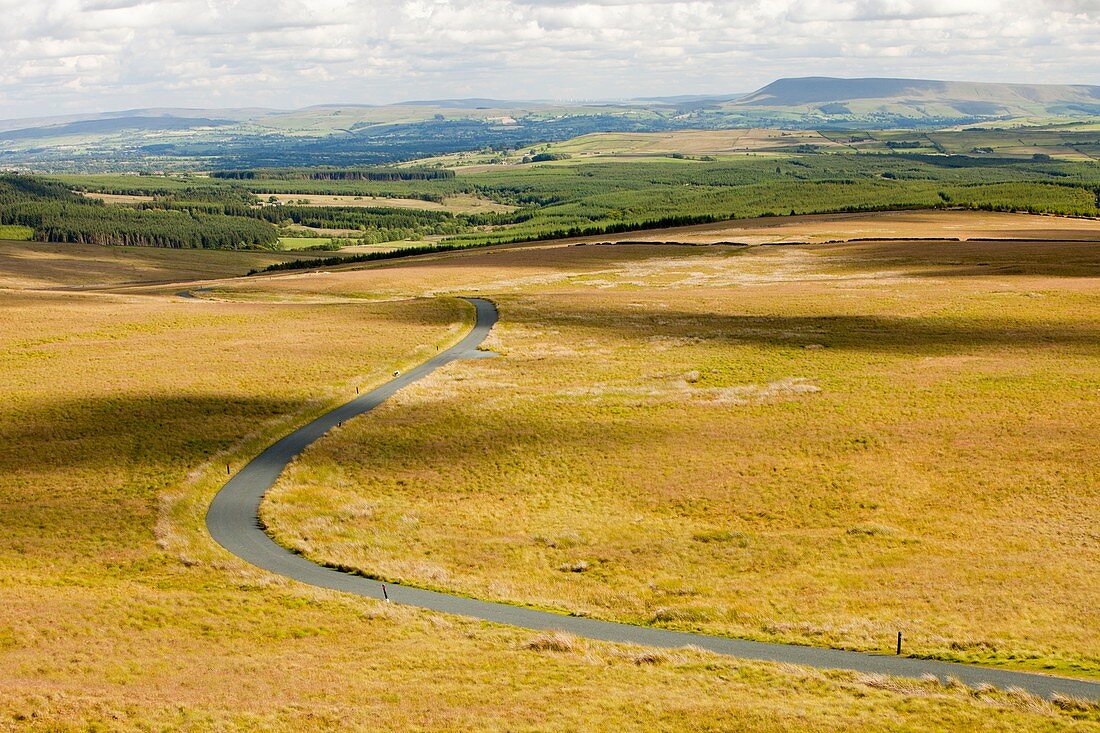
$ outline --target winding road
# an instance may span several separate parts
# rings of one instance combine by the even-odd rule
[[[534,630],[560,630],[595,640],[669,648],[691,645],[738,658],[915,678],[931,674],[943,680],[952,676],[971,686],[987,683],[1003,689],[1017,687],[1047,699],[1056,693],[1100,700],[1100,682],[888,655],[880,655],[815,647],[757,642],[703,634],[644,627],[566,615],[387,583],[389,599],[397,603]],[[381,582],[319,565],[275,543],[265,532],[259,520],[260,503],[289,462],[333,427],[375,408],[402,388],[453,361],[492,355],[477,349],[497,320],[496,308],[489,300],[468,298],[476,309],[476,325],[460,342],[417,367],[327,413],[276,442],[240,470],[214,497],[205,519],[210,534],[225,549],[256,567],[311,585],[377,599],[384,597]]]

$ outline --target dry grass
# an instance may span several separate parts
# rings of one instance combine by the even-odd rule
[[[115,194],[95,192],[80,192],[84,197],[99,200],[111,204],[129,204],[146,202],[155,200],[154,196],[147,195],[127,194]]]
[[[472,195],[464,194],[446,197],[442,203],[416,199],[347,195],[303,194],[281,194],[255,193],[259,198],[266,202],[273,194],[279,203],[312,206],[370,207],[403,208],[461,213],[480,213],[513,211],[517,208]]]
[[[76,287],[142,282],[168,282],[241,276],[253,269],[260,269],[271,264],[309,255],[268,252],[246,252],[215,250],[188,250],[136,247],[120,247],[59,243],[0,241],[0,288],[31,288]]]
[[[542,652],[573,653],[583,652],[587,649],[585,641],[571,634],[558,631],[544,633],[526,641],[522,647],[526,649]]]
[[[1100,221],[1089,219],[1070,219],[1050,216],[974,211],[934,211],[925,210],[846,214],[832,214],[748,219],[678,228],[654,230],[584,238],[578,241],[613,241],[678,242],[694,244],[706,244],[718,242],[736,242],[748,244],[771,244],[797,242],[815,243],[864,238],[991,238],[1064,241],[1069,240],[1100,241]]]
[[[571,282],[572,274],[646,259],[646,254],[581,249],[510,255],[502,271],[467,259],[289,280],[268,277],[267,301],[277,301],[285,284],[297,302],[188,301],[151,295],[0,292],[0,630],[0,730],[642,730],[1083,730],[1100,728],[1100,712],[1076,703],[1042,706],[1015,694],[927,686],[917,695],[862,683],[855,675],[734,661],[695,650],[653,651],[507,629],[304,587],[246,566],[212,544],[201,523],[207,502],[224,479],[224,463],[237,466],[295,424],[457,337],[468,314],[451,300],[363,302],[363,294],[421,293],[436,276],[440,288],[515,275],[514,268],[557,278],[535,288],[593,289]],[[370,418],[343,425],[334,437],[375,460],[376,449],[408,462],[406,469],[379,478],[418,481],[379,501],[365,494],[342,466],[321,481],[345,493],[309,522],[320,537],[371,521],[412,534],[431,528],[438,516],[409,502],[407,492],[447,483],[452,436],[441,432],[412,452],[392,423],[436,425],[440,407],[474,398],[468,389],[483,386],[481,398],[515,399],[488,388],[535,386],[532,404],[591,375],[611,386],[639,375],[570,372],[565,353],[544,352],[547,383],[533,379],[534,363],[512,373],[525,344],[585,337],[573,346],[597,355],[637,342],[630,299],[608,314],[627,325],[615,339],[570,317],[555,322],[517,316],[540,304],[519,294],[503,304],[506,322],[495,340],[510,354],[503,359],[447,367],[431,389],[409,394],[384,417],[382,443],[360,445]],[[587,560],[593,536],[584,526],[542,526],[538,551],[562,558],[550,571],[572,582],[607,582],[607,565],[592,562],[584,572],[558,573],[561,563]],[[510,493],[524,465],[504,457],[546,423],[514,423],[469,465],[471,480],[492,462]],[[643,376],[669,390],[722,388],[695,359],[674,357],[659,375]],[[836,393],[835,379],[815,378],[822,391],[745,404],[690,403],[700,410],[784,410]],[[661,578],[652,585],[676,614],[699,588],[683,579]],[[722,530],[692,545],[753,548],[758,534]],[[413,575],[454,583],[447,557],[421,556]],[[668,335],[665,355],[707,347],[710,340]],[[495,427],[493,415],[463,425],[469,446]],[[769,385],[776,381],[763,369],[737,384]],[[551,317],[580,315],[575,294]],[[549,431],[549,437],[577,438],[567,413],[564,433]],[[520,514],[532,511],[525,498],[514,505]],[[314,299],[307,284],[326,294]]]
[[[847,146],[835,142],[814,131],[791,131],[764,129],[738,129],[734,130],[680,131],[655,133],[594,133],[550,145],[551,151],[583,156],[626,157],[644,155],[657,156],[678,153],[689,155],[718,155],[741,154],[795,147],[808,144],[828,148],[843,148]]]
[[[743,250],[625,247],[513,250],[298,281],[326,292],[390,287],[406,281],[460,287],[483,265],[481,293],[496,297],[504,317],[490,344],[505,358],[452,366],[317,446],[288,473],[264,514],[282,541],[314,557],[413,583],[626,621],[846,648],[889,650],[899,629],[911,654],[1086,675],[1100,675],[1100,594],[1093,579],[1100,568],[1097,454],[1100,337],[1096,246],[1054,242],[1037,245],[972,243],[881,243]],[[301,528],[352,500],[370,502],[371,516]],[[1015,263],[1011,269],[980,267],[981,262]]]

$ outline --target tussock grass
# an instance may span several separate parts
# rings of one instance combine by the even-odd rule
[[[181,282],[191,280],[243,276],[250,270],[289,260],[311,258],[312,254],[292,254],[272,252],[161,249],[56,243],[0,241],[0,288],[35,288],[107,285],[141,282]]]
[[[308,551],[448,588],[474,581],[474,593],[647,617],[660,608],[696,617],[671,623],[739,630],[793,617],[799,624],[765,633],[845,644],[877,636],[881,611],[862,594],[856,607],[805,606],[760,612],[789,594],[790,583],[821,584],[804,570],[812,560],[831,583],[894,577],[909,545],[884,537],[848,537],[844,529],[882,521],[920,539],[921,557],[959,556],[927,509],[980,522],[959,538],[979,561],[1002,549],[973,503],[1010,521],[996,529],[1026,566],[1031,533],[1044,540],[1044,562],[1063,570],[1052,536],[1067,540],[1077,562],[1088,561],[1089,534],[1075,531],[1057,507],[1091,508],[1056,480],[1038,483],[1033,453],[1015,446],[1014,505],[998,492],[1003,478],[994,473],[958,506],[922,484],[884,481],[856,491],[846,477],[923,473],[909,452],[896,472],[882,456],[918,433],[938,463],[946,453],[938,431],[885,430],[883,417],[911,404],[892,402],[869,411],[846,401],[867,383],[886,396],[945,390],[952,401],[932,404],[944,419],[967,421],[966,379],[1005,375],[1034,408],[1036,391],[1054,397],[1032,424],[1044,446],[1072,447],[1055,419],[1063,412],[1088,430],[1068,396],[1093,385],[1074,353],[1092,354],[1071,314],[1087,302],[1035,278],[995,298],[970,285],[960,297],[1004,301],[1036,363],[990,355],[1009,338],[984,335],[975,353],[953,353],[943,335],[985,333],[947,320],[918,330],[924,349],[902,348],[872,331],[858,339],[835,332],[835,323],[798,310],[822,293],[780,294],[793,308],[780,321],[748,285],[702,306],[684,309],[696,291],[670,290],[676,267],[658,264],[629,278],[663,283],[659,299],[572,282],[572,274],[645,261],[650,254],[582,250],[496,254],[342,274],[262,278],[246,285],[256,301],[193,301],[144,295],[0,292],[0,682],[0,729],[27,730],[707,730],[1084,730],[1100,728],[1100,712],[1076,700],[1044,705],[1009,693],[940,686],[915,695],[895,681],[859,682],[852,674],[737,661],[695,649],[651,650],[513,630],[307,587],[242,564],[212,544],[202,525],[207,502],[233,467],[327,406],[348,397],[457,337],[469,313],[448,301],[366,302],[390,296],[478,287],[479,282],[530,280],[501,295],[503,359],[453,365],[372,417],[347,423],[317,448],[347,451],[321,466],[318,452],[295,465],[280,501],[264,510],[310,542]],[[822,392],[735,406],[623,396],[578,408],[557,393],[586,382],[680,391],[692,370],[701,376],[691,389],[767,384],[791,375],[812,379]],[[940,640],[989,639],[1000,656],[1026,643],[1066,650],[1066,664],[1077,664],[1072,625],[1053,618],[1028,583],[1013,582],[1010,595],[989,597],[991,615],[1013,602],[1065,634],[1042,641],[1018,618],[1009,638],[979,613],[980,632],[943,634]],[[831,344],[813,359],[871,356],[847,379],[841,366],[790,363],[807,355],[792,337],[823,329]],[[1018,417],[1011,400],[988,433],[966,434],[975,446],[997,446],[1008,417]],[[826,458],[844,467],[809,473],[815,494],[789,479]],[[947,465],[967,483],[966,464],[989,460],[970,447],[964,461]],[[731,279],[715,259],[685,267]],[[723,566],[744,575],[754,594],[722,578]],[[858,303],[883,308],[882,295],[859,291]],[[900,498],[916,491],[918,513],[906,515]],[[587,561],[584,573],[558,572],[560,564]],[[898,383],[883,377],[911,358]],[[940,370],[963,373],[963,383],[941,379]],[[1057,381],[1030,381],[1053,366]],[[989,317],[979,301],[964,317]],[[528,647],[543,636],[560,650]],[[813,449],[794,453],[784,435]],[[676,472],[653,473],[677,456]],[[1088,609],[1089,596],[1061,596]],[[760,481],[775,468],[784,480]],[[286,514],[298,502],[310,513]]]
[[[493,343],[504,358],[451,366],[316,447],[281,482],[263,512],[279,540],[316,558],[491,599],[549,606],[585,615],[756,638],[888,652],[902,628],[908,654],[1064,673],[1100,675],[1095,543],[1087,528],[1100,522],[1095,508],[1097,413],[1089,409],[1100,375],[1097,249],[1054,241],[1041,244],[890,242],[725,251],[637,247],[510,250],[380,271],[333,274],[302,285],[328,292],[420,280],[460,289],[481,278],[503,312]],[[369,500],[377,512],[365,525],[344,524],[304,545],[298,528],[333,504]],[[338,465],[352,485],[321,488],[313,476]],[[1010,273],[983,274],[978,262],[1018,262]],[[417,574],[425,557],[443,584]],[[581,559],[590,565],[584,573],[561,572]],[[413,529],[398,520],[412,511],[419,519]],[[683,595],[666,578],[682,578]]]
[[[525,642],[523,648],[534,651],[543,652],[570,653],[583,653],[586,649],[585,641],[571,634],[558,631],[554,631],[541,634]]]

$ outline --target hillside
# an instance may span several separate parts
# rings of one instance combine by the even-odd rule
[[[153,109],[0,121],[0,168],[64,171],[133,171],[317,165],[372,165],[477,150],[502,151],[567,140],[590,133],[636,133],[757,128],[815,130],[935,129],[987,123],[1049,125],[1100,117],[1100,87],[1081,85],[1024,85],[906,79],[805,77],[781,79],[747,95],[684,95],[613,102],[576,103],[475,98],[408,102],[387,105],[343,104],[316,105],[296,110],[242,109]]]
[[[1100,114],[1100,87],[1083,85],[1002,84],[890,78],[857,78],[806,77],[780,79],[726,106],[737,108],[771,108],[832,117],[885,115],[908,117],[915,120],[953,116],[962,118],[1054,116],[1075,116]]]

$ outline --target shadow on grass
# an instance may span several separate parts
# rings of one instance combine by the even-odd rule
[[[681,310],[657,310],[648,314],[602,302],[599,307],[585,307],[582,297],[553,301],[553,313],[538,313],[528,319],[532,325],[570,327],[593,332],[596,338],[612,335],[627,339],[642,340],[658,337],[675,338],[696,338],[719,343],[798,347],[811,343],[839,349],[921,355],[959,353],[968,353],[976,348],[1070,348],[1091,351],[1100,347],[1100,321],[1061,322],[1053,321],[1029,323],[1006,318],[971,319],[858,315],[812,316],[722,314]],[[523,322],[523,316],[512,316],[505,302],[501,309],[503,321],[516,320]]]
[[[844,267],[862,272],[900,271],[907,276],[936,278],[993,276],[1002,277],[1032,277],[1085,278],[1100,277],[1100,243],[1092,241],[1002,241],[969,240],[962,242],[869,242],[829,245],[826,252],[845,255]],[[1095,237],[1100,240],[1100,226]]]
[[[0,413],[0,550],[20,545],[37,548],[37,553],[70,555],[75,552],[114,553],[151,541],[159,493],[181,485],[188,472],[219,452],[236,445],[274,419],[303,408],[300,402],[259,398],[245,399],[203,394],[191,396],[128,396],[51,401],[15,412]]]

